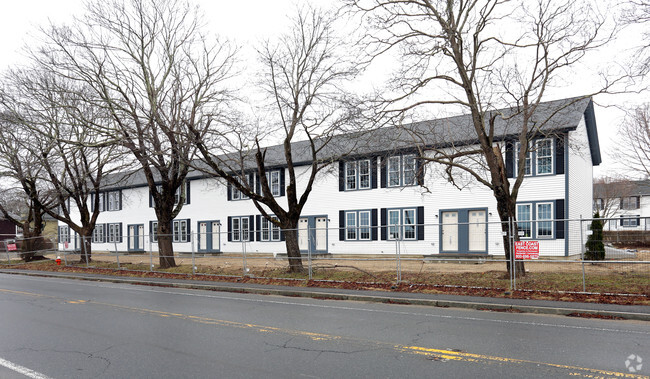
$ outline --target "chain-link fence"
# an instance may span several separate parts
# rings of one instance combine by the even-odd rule
[[[426,286],[454,286],[522,290],[582,292],[650,295],[650,248],[645,243],[645,235],[619,233],[616,237],[609,235],[606,226],[609,220],[602,220],[606,228],[592,228],[592,219],[553,219],[504,223],[477,221],[487,217],[482,211],[474,215],[469,212],[464,218],[440,212],[440,223],[418,225],[403,216],[399,221],[388,218],[379,225],[358,216],[341,227],[330,227],[326,218],[314,218],[298,225],[296,249],[300,251],[300,257],[288,257],[286,241],[289,231],[281,230],[270,223],[259,223],[263,228],[254,228],[255,222],[240,222],[224,226],[216,222],[197,223],[197,232],[179,226],[169,237],[173,251],[166,254],[162,236],[145,234],[143,225],[127,225],[124,236],[121,230],[89,237],[92,249],[84,251],[81,237],[59,236],[57,253],[45,254],[50,258],[60,257],[61,264],[126,270],[166,272],[202,276],[242,277],[388,284],[403,283]],[[9,251],[6,244],[7,261],[12,262]],[[507,260],[506,251],[513,251]]]

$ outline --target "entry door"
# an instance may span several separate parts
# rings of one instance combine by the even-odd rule
[[[128,225],[128,250],[142,250],[144,247],[144,243],[143,239],[144,235],[144,225]]]
[[[315,228],[316,228],[315,235],[316,239],[315,246],[315,251],[323,251],[327,249],[327,217],[316,217]]]
[[[207,239],[208,239],[207,229],[208,223],[206,222],[200,222],[199,225],[199,250],[207,250],[208,248],[208,243]]]
[[[307,251],[308,249],[309,240],[308,235],[308,218],[301,218],[300,220],[299,218],[298,233],[298,237],[299,249],[302,250]]]
[[[487,230],[486,223],[486,212],[483,210],[469,210],[469,251],[479,251],[484,252],[486,249],[486,234]]]
[[[442,212],[442,251],[458,251],[458,212]]]
[[[211,244],[210,249],[213,251],[219,251],[220,249],[220,223],[215,221],[211,223],[211,241],[210,239]]]

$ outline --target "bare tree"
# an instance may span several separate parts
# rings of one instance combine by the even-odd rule
[[[505,231],[508,220],[516,218],[516,200],[525,175],[526,163],[534,139],[549,134],[556,115],[582,99],[554,103],[555,108],[538,112],[551,86],[562,79],[561,74],[571,71],[591,50],[601,47],[610,40],[611,34],[603,33],[605,20],[588,6],[570,1],[539,0],[534,2],[515,2],[496,0],[347,0],[349,4],[364,16],[369,26],[370,55],[375,57],[397,49],[403,63],[400,71],[392,81],[392,91],[386,95],[381,105],[382,114],[400,120],[415,111],[432,106],[454,107],[470,114],[469,134],[459,137],[463,130],[451,124],[446,135],[440,130],[429,130],[429,133],[441,133],[438,147],[420,143],[430,153],[423,155],[427,161],[444,165],[450,182],[460,171],[491,190],[497,202],[497,210]],[[522,146],[515,156],[516,170],[513,181],[509,181],[507,165],[503,157],[508,144]],[[504,236],[505,257],[510,259],[510,245]],[[443,145],[444,140],[465,142],[456,146]],[[517,266],[517,275],[525,274],[523,263]],[[424,137],[420,134],[413,136],[416,142],[424,142]],[[514,125],[505,130],[496,126],[502,123]],[[605,87],[612,86],[615,82],[605,82]]]
[[[351,49],[335,36],[335,16],[315,9],[307,8],[299,11],[293,21],[291,30],[280,37],[277,43],[266,42],[258,51],[264,70],[261,76],[260,85],[269,102],[268,113],[258,117],[260,124],[256,127],[235,127],[231,133],[212,138],[201,138],[201,131],[196,131],[194,139],[210,172],[226,181],[234,190],[251,199],[264,218],[283,230],[290,271],[297,272],[303,270],[297,232],[299,219],[319,173],[339,157],[355,149],[349,140],[337,138],[336,133],[357,129],[358,102],[349,95],[343,85],[358,73],[358,65],[351,57]],[[281,168],[283,178],[286,166],[286,188],[279,188],[267,174],[270,170]],[[210,148],[210,142],[218,141],[225,150],[235,150],[229,154],[213,155],[214,150]],[[262,145],[275,140],[281,140],[281,145],[267,148]],[[286,198],[279,198],[280,190]]]
[[[33,54],[40,63],[59,75],[81,83],[92,91],[89,101],[108,115],[112,121],[110,129],[104,124],[93,125],[95,129],[104,134],[105,141],[121,145],[130,152],[139,165],[149,187],[158,223],[158,240],[161,268],[174,266],[171,224],[182,208],[186,197],[184,185],[189,166],[196,153],[196,146],[185,137],[189,128],[202,135],[225,109],[230,95],[223,82],[230,77],[234,51],[226,42],[209,39],[201,32],[203,26],[198,9],[181,0],[90,1],[84,18],[77,19],[72,27],[52,27],[46,31],[47,41],[45,46]],[[180,202],[174,199],[180,191]]]
[[[647,31],[647,27],[650,23],[650,0],[628,0],[623,4],[626,4],[626,8],[623,13],[622,21],[628,25],[642,25],[646,28],[643,34],[643,38],[641,43],[638,47],[636,63],[637,63],[643,73],[647,73],[650,69],[650,55],[648,54],[650,51],[650,32]]]
[[[635,184],[628,178],[622,177],[603,176],[594,180],[594,211],[598,211],[600,213],[601,217],[605,219],[613,217],[617,210],[620,209],[622,198],[634,195]]]
[[[619,129],[618,140],[618,147],[617,151],[614,155],[619,161],[623,162],[626,170],[632,175],[641,176],[645,178],[650,178],[650,104],[645,104],[629,112]]]
[[[4,91],[1,102],[5,112],[12,115],[11,129],[20,133],[20,151],[29,157],[38,173],[37,181],[47,184],[49,198],[36,195],[32,198],[37,209],[43,210],[55,219],[64,223],[77,233],[80,239],[81,262],[91,260],[91,239],[100,210],[98,203],[102,186],[107,184],[105,177],[112,172],[125,170],[119,145],[103,143],[95,127],[99,125],[109,128],[112,121],[102,109],[87,101],[93,93],[89,93],[88,88],[65,78],[54,75],[50,72],[32,68],[10,71],[4,78],[12,92]],[[15,177],[23,176],[14,167]],[[10,135],[5,135],[3,141],[7,141]]]

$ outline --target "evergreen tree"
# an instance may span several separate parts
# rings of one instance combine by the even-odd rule
[[[603,240],[603,222],[600,218],[599,212],[598,211],[594,214],[594,218],[590,226],[590,230],[592,230],[592,234],[588,238],[586,244],[586,252],[584,256],[585,260],[605,260],[605,250]]]

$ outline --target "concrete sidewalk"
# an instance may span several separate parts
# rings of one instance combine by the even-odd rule
[[[496,311],[509,311],[544,314],[568,315],[577,313],[598,316],[613,317],[636,320],[650,321],[650,306],[567,302],[554,301],[482,297],[439,294],[430,294],[361,290],[351,290],[332,288],[282,286],[231,282],[218,282],[187,280],[179,278],[143,278],[119,277],[107,275],[23,270],[0,270],[0,273],[22,275],[120,283],[155,286],[208,290],[227,292],[261,294],[296,297],[308,297],[320,299],[362,301],[460,308]]]

